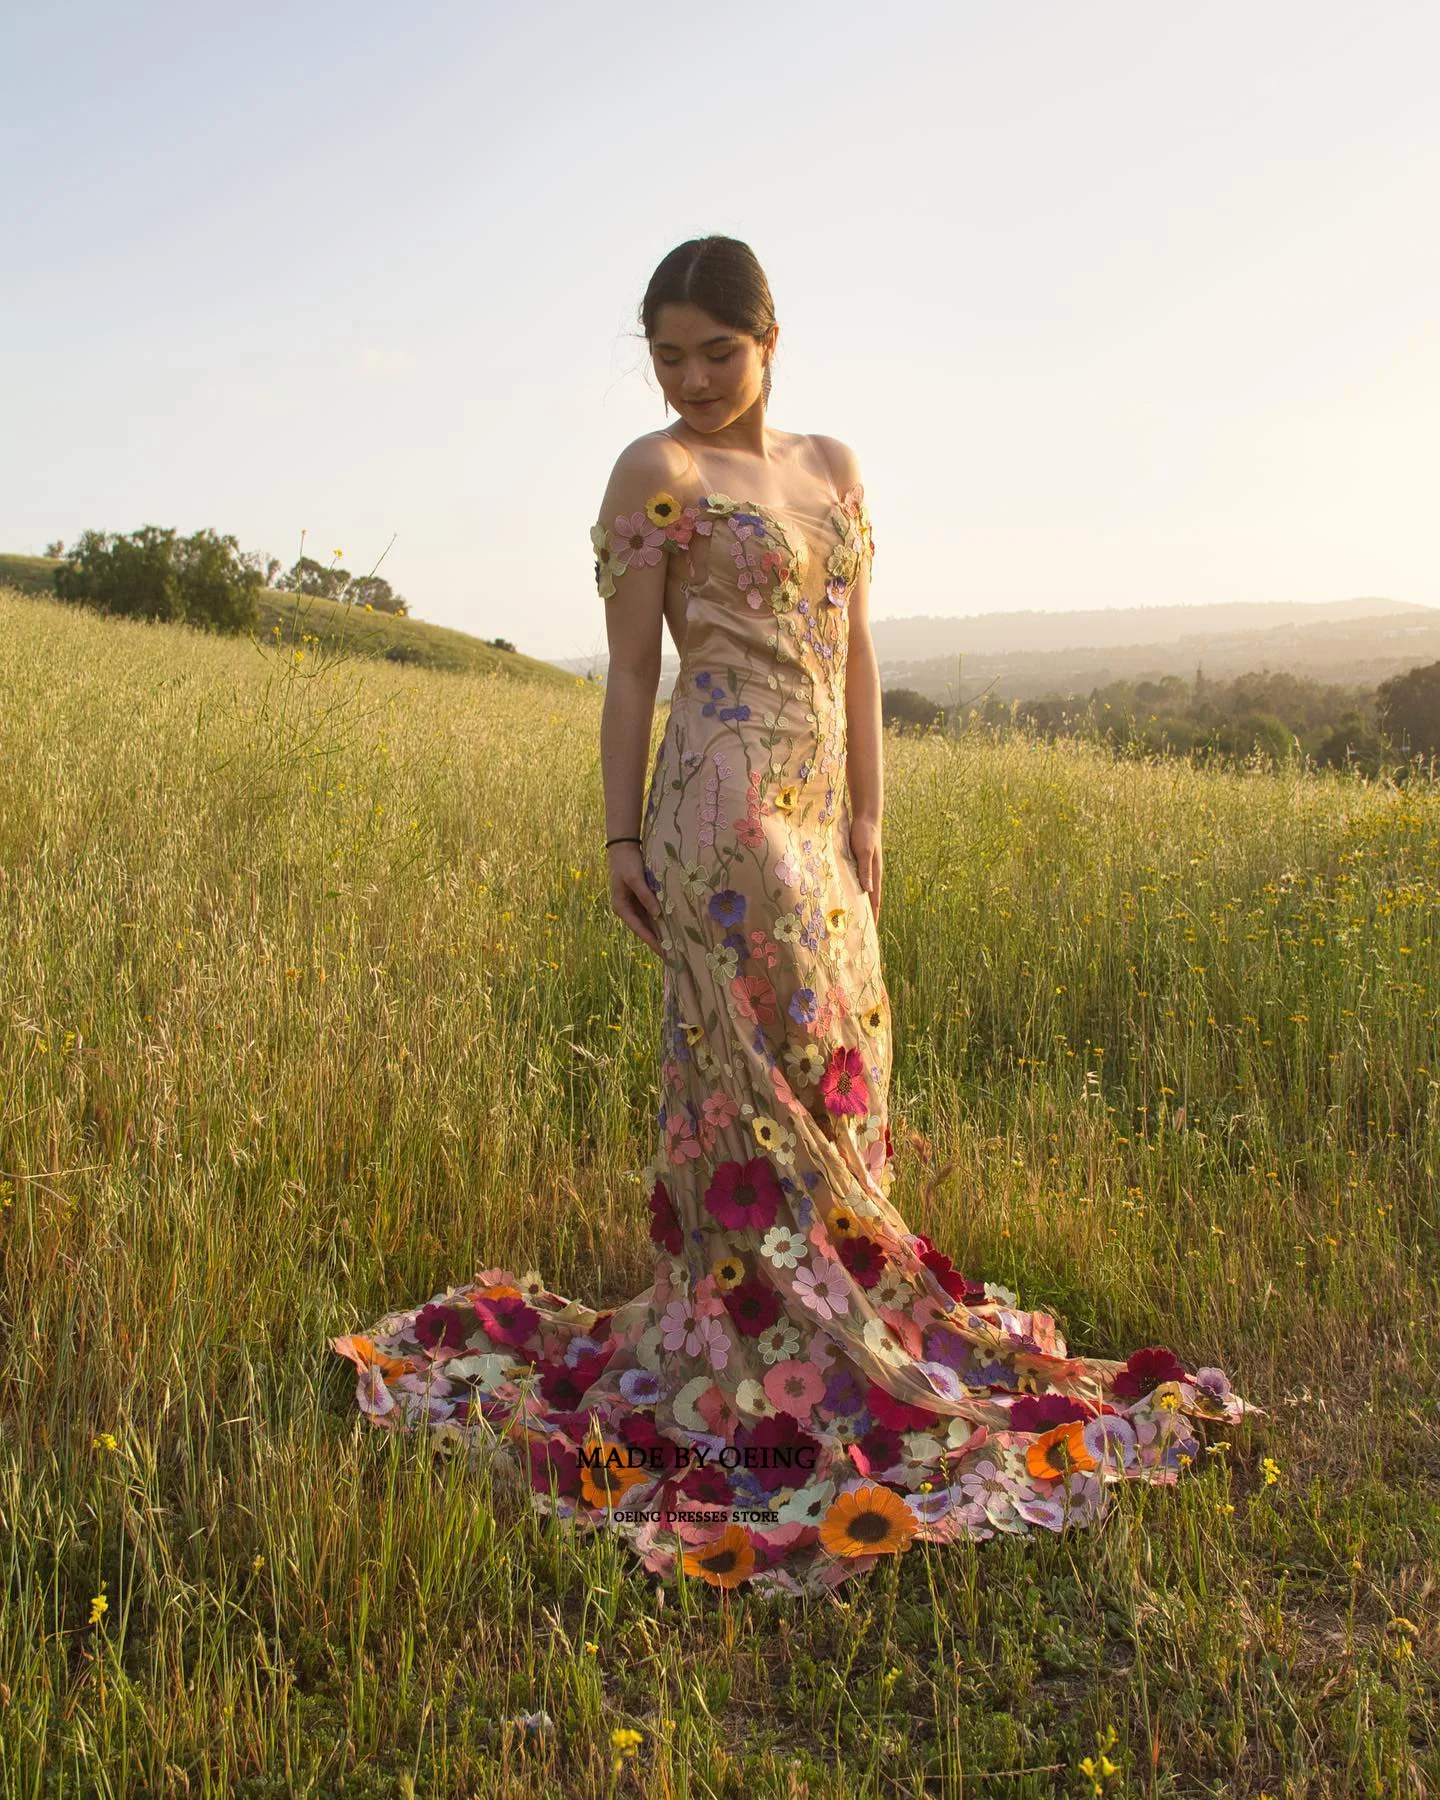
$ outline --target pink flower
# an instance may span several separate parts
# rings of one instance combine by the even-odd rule
[[[688,1301],[683,1299],[676,1299],[670,1303],[660,1320],[663,1348],[668,1352],[680,1352],[685,1349],[687,1340],[695,1324],[694,1312]]]
[[[473,1303],[475,1311],[487,1335],[495,1342],[512,1346],[524,1346],[540,1322],[538,1313],[517,1296],[503,1296],[498,1299],[477,1298]]]
[[[661,560],[666,533],[650,521],[644,510],[640,509],[628,517],[617,515],[612,536],[612,548],[615,559],[622,569],[627,569],[634,563],[653,565]]]
[[[719,1224],[729,1230],[766,1230],[774,1223],[784,1193],[767,1158],[757,1157],[743,1162],[732,1160],[720,1163],[705,1194],[705,1204]]]
[[[739,1115],[739,1105],[731,1096],[718,1092],[714,1092],[706,1096],[702,1105],[702,1110],[707,1121],[717,1129],[723,1129],[732,1123]]]
[[[775,1364],[766,1372],[763,1384],[767,1395],[778,1411],[785,1412],[802,1421],[807,1421],[813,1406],[824,1395],[825,1383],[821,1373],[810,1361],[793,1359]]]
[[[764,975],[757,974],[748,976],[736,975],[730,983],[736,1013],[745,1020],[767,1026],[775,1023],[777,1002],[773,986]]]
[[[839,1266],[816,1267],[812,1265],[802,1265],[795,1274],[795,1292],[804,1304],[824,1320],[840,1315],[848,1309],[850,1279]]]
[[[841,1045],[834,1050],[820,1085],[824,1104],[832,1114],[862,1116],[869,1111],[869,1094],[864,1074],[864,1060],[858,1049]]]

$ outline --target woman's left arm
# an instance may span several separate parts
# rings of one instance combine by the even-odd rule
[[[833,438],[820,437],[815,440],[825,455],[838,493],[845,497],[853,521],[852,538],[859,552],[846,599],[849,620],[845,681],[847,776],[851,821],[850,840],[861,884],[878,919],[883,881],[882,827],[883,805],[883,721],[880,673],[869,625],[868,604],[873,541],[857,458],[849,446]]]

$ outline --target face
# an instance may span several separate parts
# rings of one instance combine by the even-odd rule
[[[779,327],[773,327],[765,346],[745,332],[730,328],[692,303],[669,303],[659,307],[651,347],[652,361],[664,396],[689,427],[709,434],[721,429],[758,405],[763,408],[762,389],[766,350],[773,350]]]

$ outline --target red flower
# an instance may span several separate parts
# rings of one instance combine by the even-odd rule
[[[876,1427],[859,1439],[856,1446],[862,1454],[868,1467],[860,1472],[878,1475],[898,1463],[904,1453],[900,1433],[893,1429]]]
[[[886,1260],[884,1253],[873,1240],[856,1234],[841,1239],[838,1248],[841,1261],[859,1284],[866,1289],[874,1287],[884,1271]]]
[[[738,1331],[747,1337],[755,1337],[777,1321],[782,1309],[780,1296],[762,1275],[752,1275],[721,1296]]]
[[[1185,1380],[1185,1370],[1172,1351],[1162,1346],[1148,1346],[1133,1352],[1114,1379],[1113,1392],[1117,1395],[1128,1398],[1139,1397],[1149,1393],[1154,1387],[1164,1382]]]
[[[529,1340],[538,1325],[539,1317],[537,1312],[517,1296],[503,1296],[497,1299],[478,1298],[473,1302],[475,1312],[488,1336],[495,1342],[511,1346],[521,1346]]]
[[[442,1347],[448,1350],[459,1350],[464,1348],[476,1322],[473,1309],[430,1303],[420,1309],[414,1322],[413,1329],[417,1341],[427,1349]]]
[[[890,1127],[887,1119],[884,1130],[885,1156],[887,1161],[894,1158],[894,1152]]]
[[[562,1496],[574,1498],[580,1496],[581,1480],[577,1451],[560,1444],[532,1440],[528,1446],[531,1485],[538,1492],[548,1492],[553,1482],[557,1493]]]
[[[653,1242],[669,1251],[671,1255],[679,1255],[683,1247],[683,1234],[668,1191],[662,1179],[657,1181],[649,1201],[652,1218],[650,1228],[650,1235]]]
[[[630,1413],[619,1421],[618,1432],[619,1438],[627,1446],[661,1454],[649,1457],[649,1465],[672,1472],[677,1465],[679,1446],[660,1432],[654,1423],[653,1416],[647,1413]]]
[[[549,1406],[566,1411],[579,1410],[586,1394],[603,1371],[609,1360],[608,1354],[581,1358],[573,1367],[562,1363],[536,1363],[543,1397]]]
[[[1010,1405],[1007,1429],[1026,1432],[1044,1433],[1059,1425],[1077,1421],[1084,1422],[1095,1416],[1095,1410],[1081,1399],[1055,1394],[1022,1396]]]
[[[717,1167],[705,1195],[705,1204],[720,1225],[730,1230],[766,1230],[773,1224],[783,1197],[783,1192],[769,1160],[762,1156],[744,1161],[725,1161]]]
[[[730,1485],[724,1473],[717,1467],[712,1466],[692,1470],[676,1484],[677,1491],[698,1505],[728,1505],[733,1499]]]
[[[950,1258],[935,1248],[929,1239],[918,1233],[914,1241],[919,1248],[922,1264],[931,1271],[943,1289],[955,1300],[963,1303],[978,1302],[985,1298],[984,1282],[974,1282],[955,1269]]]
[[[866,1402],[872,1416],[878,1425],[900,1432],[931,1430],[938,1422],[938,1415],[934,1412],[900,1400],[878,1384],[871,1382],[867,1387]]]
[[[864,1073],[864,1060],[859,1049],[840,1045],[832,1053],[828,1066],[819,1084],[825,1107],[833,1114],[862,1116],[870,1110],[869,1092]]]
[[[818,1440],[803,1429],[791,1415],[783,1413],[761,1420],[755,1427],[737,1432],[735,1441],[743,1448],[752,1445],[763,1453],[755,1459],[761,1466],[747,1472],[758,1486],[769,1494],[783,1487],[801,1487],[807,1485],[814,1475],[821,1447]]]

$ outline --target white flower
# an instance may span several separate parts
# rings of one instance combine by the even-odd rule
[[[732,945],[715,945],[707,952],[706,961],[716,978],[724,983],[734,979],[738,969],[738,953]]]
[[[756,1339],[756,1346],[765,1362],[772,1365],[789,1359],[799,1350],[801,1341],[799,1330],[786,1321],[782,1320],[761,1332]]]
[[[643,1333],[636,1346],[636,1360],[642,1368],[655,1372],[659,1372],[663,1365],[662,1346],[662,1330],[658,1323],[651,1326]]]
[[[768,1231],[761,1245],[762,1254],[777,1267],[793,1269],[798,1266],[807,1249],[807,1239],[801,1234],[786,1226],[776,1225]]]
[[[1018,1296],[1008,1288],[997,1284],[986,1282],[983,1287],[987,1299],[998,1301],[1004,1306],[1014,1307],[1018,1306]]]
[[[826,1068],[826,1058],[819,1046],[812,1041],[800,1046],[789,1046],[784,1053],[784,1059],[791,1072],[792,1081],[798,1085],[808,1085],[818,1080]]]
[[[917,1487],[923,1481],[934,1478],[944,1457],[944,1447],[938,1437],[925,1432],[911,1432],[902,1436],[903,1452],[900,1464],[900,1479],[907,1487]]]
[[[711,887],[711,877],[704,865],[693,861],[684,865],[681,874],[682,886],[695,897],[699,898],[709,894]]]
[[[887,1266],[874,1287],[870,1289],[870,1299],[877,1308],[896,1308],[901,1304],[909,1284],[904,1274],[892,1263]]]
[[[705,1374],[694,1378],[683,1386],[676,1395],[672,1404],[675,1420],[687,1430],[703,1433],[709,1432],[710,1425],[695,1409],[695,1404],[714,1384],[712,1375]]]
[[[772,936],[779,942],[795,942],[799,940],[802,930],[802,922],[798,913],[792,910],[778,916],[773,923]]]
[[[819,1524],[828,1510],[835,1494],[835,1483],[831,1480],[824,1480],[795,1491],[790,1498],[776,1508],[778,1521],[783,1524]]]
[[[774,1416],[777,1411],[760,1382],[747,1378],[740,1383],[736,1390],[735,1397],[737,1408],[748,1416],[760,1418]]]
[[[867,1321],[863,1331],[863,1340],[866,1346],[876,1357],[894,1367],[904,1366],[910,1359],[905,1347],[893,1336],[887,1323],[879,1317],[873,1317]]]

